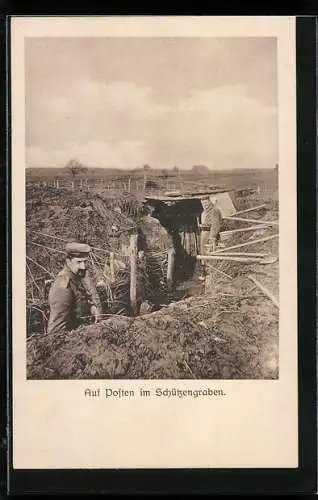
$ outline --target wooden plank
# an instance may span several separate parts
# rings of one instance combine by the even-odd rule
[[[255,223],[269,225],[279,225],[279,222],[277,221],[266,221],[251,219],[242,218],[234,216],[225,216],[227,217],[223,217],[223,219],[230,220],[245,222],[250,223]]]
[[[167,275],[167,282],[168,290],[170,293],[173,289],[174,268],[175,254],[175,249],[173,248],[169,248],[168,251],[168,256]]]
[[[266,229],[266,225],[264,224],[261,224],[257,225],[251,226],[247,228],[240,228],[232,230],[222,231],[220,233],[220,237],[238,233],[243,232],[253,231],[261,229]],[[270,227],[270,224],[268,224],[267,227]]]
[[[254,257],[264,257],[272,255],[269,253],[265,253],[249,252],[222,252],[223,253],[220,255],[233,256]],[[214,255],[216,253],[212,251],[210,255]]]
[[[276,234],[270,236],[254,240],[251,240],[247,242],[235,245],[217,250],[213,253],[215,254],[219,254],[233,249],[240,248],[254,244],[263,242],[268,241],[275,238],[279,236],[280,235]]]
[[[137,235],[133,234],[130,238],[130,300],[132,311],[135,316],[137,312],[137,253],[138,255],[137,246]]]
[[[263,258],[250,257],[238,257],[223,255],[197,255],[197,259],[200,260],[217,260],[232,261],[244,263],[261,263],[263,262]]]
[[[263,208],[267,207],[265,206],[267,205],[263,204],[255,207],[253,207],[239,211],[235,212],[236,213],[232,215],[235,216],[245,213],[246,213],[257,210]]]
[[[279,302],[275,296],[263,285],[259,282],[253,277],[252,276],[248,276],[248,278],[272,301],[277,308],[279,308]]]

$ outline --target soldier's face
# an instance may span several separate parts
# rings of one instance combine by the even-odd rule
[[[87,258],[80,258],[74,257],[70,259],[68,259],[68,265],[71,271],[76,275],[84,277],[86,272],[87,266]]]

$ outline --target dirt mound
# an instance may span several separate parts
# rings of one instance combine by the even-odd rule
[[[203,298],[191,298],[172,304],[156,312],[135,318],[114,316],[96,325],[84,326],[65,335],[39,335],[29,338],[27,345],[27,374],[30,379],[90,378],[117,379],[189,379],[193,378],[220,379],[270,379],[278,377],[278,314],[272,303],[256,292],[250,293],[251,284],[237,283],[242,293],[238,294],[225,293]]]

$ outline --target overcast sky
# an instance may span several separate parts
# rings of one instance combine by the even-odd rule
[[[195,164],[205,164],[211,168],[249,167],[273,168],[277,162],[277,95],[276,40],[272,38],[55,38],[31,38],[26,40],[25,57],[26,67],[26,126],[27,166],[64,166],[70,158],[76,158],[87,166],[114,166],[131,168],[147,163],[152,167],[165,168],[190,168]]]

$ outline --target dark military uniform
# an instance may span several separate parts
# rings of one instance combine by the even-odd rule
[[[54,333],[74,329],[80,324],[80,318],[82,314],[83,290],[82,278],[76,276],[65,266],[58,274],[51,287],[48,299],[50,307],[50,315],[47,329],[48,333]]]
[[[54,281],[49,292],[48,300],[50,308],[50,314],[47,331],[49,333],[63,332],[69,330],[75,329],[82,322],[81,317],[90,315],[90,306],[95,305],[99,313],[101,308],[99,298],[91,279],[87,272],[84,277],[74,274],[66,264],[63,269],[59,272]],[[74,245],[69,248],[81,248],[81,245]]]

